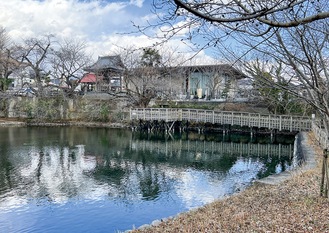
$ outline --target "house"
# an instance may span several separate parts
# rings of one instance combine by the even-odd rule
[[[84,91],[88,92],[93,91],[95,90],[97,81],[97,77],[96,74],[92,73],[86,73],[84,75],[80,81],[80,85]]]
[[[36,87],[35,81],[33,76],[33,72],[30,67],[25,66],[21,66],[20,69],[12,73],[9,77],[13,79],[12,86],[12,87],[14,90],[18,90],[22,88],[31,87]]]
[[[123,81],[123,75],[125,68],[121,59],[119,55],[113,56],[106,56],[98,57],[98,60],[92,65],[83,69],[87,72],[80,82],[80,83],[85,84],[85,87],[87,87],[87,90],[90,90],[102,92],[116,92],[124,90]]]
[[[170,92],[177,94],[182,98],[193,99],[222,99],[226,100],[246,97],[249,93],[247,92],[250,87],[250,78],[230,65],[226,64],[221,64],[217,65],[208,65],[186,66],[173,67],[161,68],[162,75],[167,82],[167,86],[171,88]]]
[[[84,69],[87,72],[80,82],[83,90],[87,91],[108,92],[117,92],[126,90],[139,91],[151,91],[157,94],[158,97],[180,99],[203,99],[207,100],[220,99],[224,101],[228,99],[235,99],[247,97],[251,86],[249,78],[241,72],[230,65],[226,64],[167,67],[147,67],[135,68],[130,70],[126,70],[121,60],[120,56],[106,56],[99,57],[95,64]]]

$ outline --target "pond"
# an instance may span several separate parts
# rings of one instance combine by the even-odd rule
[[[129,230],[151,222],[156,219],[166,218],[202,205],[244,189],[257,179],[292,168],[297,164],[293,154],[294,137],[282,137],[270,138],[265,136],[252,138],[248,135],[225,135],[219,134],[205,135],[193,133],[172,134],[149,134],[120,129],[58,127],[31,127],[23,128],[9,127],[0,129],[0,232],[113,232]]]

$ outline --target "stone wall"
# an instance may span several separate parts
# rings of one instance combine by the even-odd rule
[[[95,98],[77,97],[73,99],[58,97],[37,98],[37,97],[13,97],[6,100],[4,107],[0,111],[0,117],[25,119],[31,121],[42,121],[46,122],[57,121],[84,121],[113,122],[125,120],[126,111],[122,102],[122,100],[119,105],[117,100],[100,98]]]

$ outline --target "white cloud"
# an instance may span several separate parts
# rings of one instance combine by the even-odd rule
[[[13,41],[21,42],[22,39],[43,36],[51,34],[59,38],[71,38],[80,39],[86,42],[89,46],[88,50],[92,52],[94,57],[100,56],[113,53],[120,47],[134,46],[139,47],[146,47],[155,44],[159,40],[149,38],[144,35],[136,34],[131,32],[136,31],[132,22],[141,25],[145,25],[147,21],[152,21],[156,19],[156,16],[150,12],[152,1],[148,0],[118,0],[114,1],[102,0],[91,0],[87,1],[77,0],[12,0],[8,1],[0,1],[0,26],[4,27]],[[175,48],[176,52],[190,53],[187,45],[178,40],[174,40],[167,43],[168,48]],[[152,33],[159,33],[156,27]],[[181,31],[180,36],[186,32]],[[197,56],[205,55],[203,52]]]
[[[141,8],[142,7],[143,7],[144,0],[130,0],[130,4],[135,5]]]
[[[19,0],[13,0],[9,1],[0,1],[0,10],[5,13],[0,15],[0,21],[3,27],[5,27],[13,39],[19,39],[23,37],[28,37],[34,34],[35,36],[47,34],[53,34],[63,36],[67,36],[90,37],[94,38],[104,33],[111,33],[131,27],[131,20],[132,15],[127,10],[128,3],[122,2],[117,2],[105,3],[101,1],[87,1],[81,2],[77,0],[46,0],[42,1],[32,0],[23,1]]]
[[[118,51],[118,48],[124,48],[133,47],[140,48],[152,46],[153,42],[155,41],[151,39],[144,35],[138,35],[134,36],[128,35],[110,34],[112,35],[103,35],[100,39],[99,41],[92,41],[88,43],[88,48],[89,52],[93,52],[92,53],[97,56],[111,55]]]

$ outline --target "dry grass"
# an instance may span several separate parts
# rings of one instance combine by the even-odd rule
[[[291,179],[278,185],[266,185],[257,183],[243,192],[222,200],[217,201],[196,210],[181,214],[175,218],[161,223],[162,224],[141,230],[134,230],[133,232],[198,232],[302,232],[329,232],[329,200],[319,196],[320,189],[319,187],[321,174],[320,163],[322,150],[318,147],[310,134],[309,143],[315,147],[319,166],[316,169],[303,172],[295,172]]]

